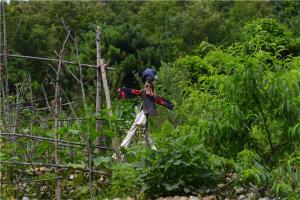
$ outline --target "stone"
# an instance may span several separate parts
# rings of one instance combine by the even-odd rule
[[[255,200],[259,198],[260,196],[260,194],[255,192],[250,192],[252,193],[248,193],[247,196],[250,200],[254,200],[255,198]]]
[[[237,200],[248,200],[248,198],[244,195],[243,194],[239,196]]]
[[[199,200],[199,198],[194,196],[189,196],[189,199],[187,200]]]
[[[242,187],[237,188],[235,189],[236,193],[236,194],[240,194],[244,192],[244,188]]]
[[[216,197],[214,195],[210,195],[210,196],[203,197],[203,199],[201,200],[216,200]]]

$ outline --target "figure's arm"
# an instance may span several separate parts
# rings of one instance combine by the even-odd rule
[[[154,101],[158,104],[163,106],[171,110],[173,109],[174,105],[170,101],[163,98],[164,97],[157,96],[155,98],[154,96]]]
[[[141,96],[142,94],[142,90],[139,90],[127,88],[123,87],[124,88],[120,88],[117,90],[119,98],[121,99],[125,99],[132,98],[136,96]],[[171,110],[172,110],[174,106],[173,105],[169,100],[162,98],[164,97],[156,96],[151,96],[153,98],[154,102],[167,108]],[[151,95],[147,95],[149,96]]]
[[[117,90],[119,98],[122,99],[133,98],[135,96],[141,96],[142,92],[141,90],[132,89],[123,87],[124,88],[120,88]]]

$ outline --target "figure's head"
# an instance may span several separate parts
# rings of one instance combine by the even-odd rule
[[[152,82],[156,80],[157,79],[156,72],[154,69],[150,68],[147,68],[143,71],[142,76],[144,82],[147,80],[151,80]]]

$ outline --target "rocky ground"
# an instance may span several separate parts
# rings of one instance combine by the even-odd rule
[[[156,199],[159,200],[217,200],[217,198],[213,195],[209,196],[208,196],[201,198],[192,196],[186,197],[174,196],[176,197],[163,197]],[[248,196],[242,195],[241,195],[236,199],[235,200],[279,200],[279,198],[271,198],[267,197],[259,198],[254,197],[254,198]],[[233,199],[226,198],[225,200],[233,200]]]

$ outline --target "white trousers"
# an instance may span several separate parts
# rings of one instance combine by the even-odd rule
[[[138,128],[138,127],[142,127],[145,131],[145,127],[147,120],[147,119],[146,115],[145,115],[143,110],[141,110],[136,116],[135,120],[131,127],[127,132],[127,134],[124,140],[122,141],[121,146],[122,147],[127,147],[129,146],[132,139],[135,133]],[[147,139],[149,140],[147,141],[150,146],[151,149],[156,151],[157,150],[154,144],[152,139],[150,138],[149,133],[147,138],[146,138],[144,134],[145,139]]]

